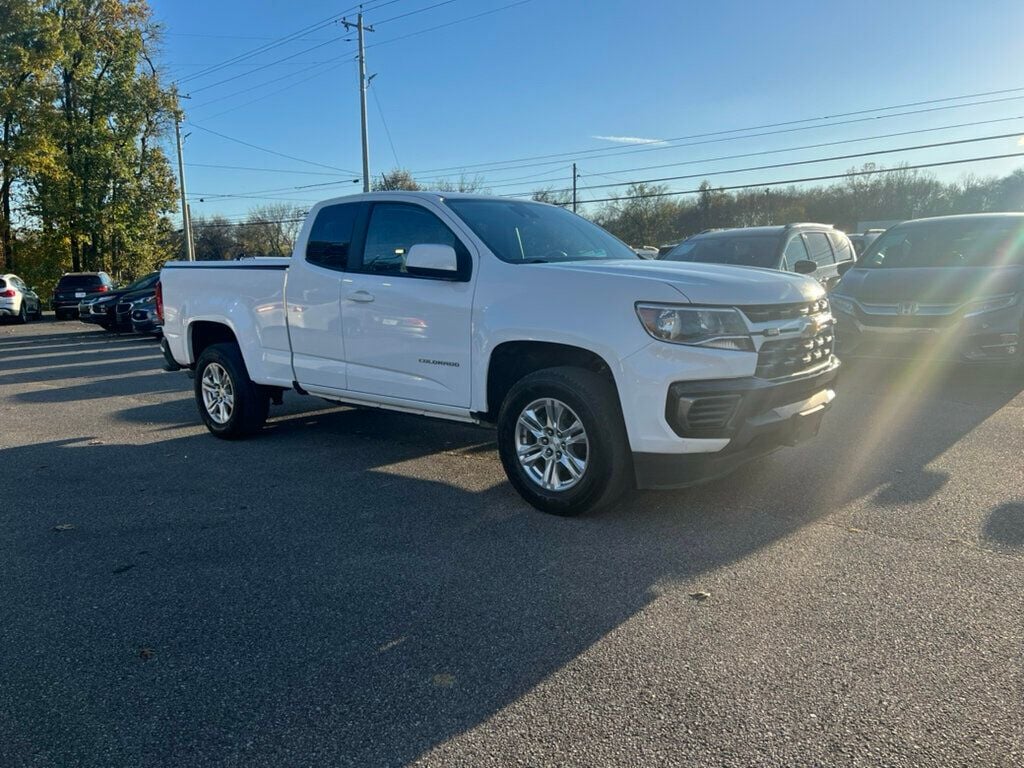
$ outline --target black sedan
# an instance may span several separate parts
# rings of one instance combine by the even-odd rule
[[[79,306],[79,318],[84,322],[94,323],[108,330],[125,331],[132,331],[130,308],[132,302],[154,294],[156,284],[159,279],[159,272],[153,272],[128,285],[82,302]]]

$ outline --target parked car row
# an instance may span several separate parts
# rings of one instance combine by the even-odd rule
[[[137,304],[153,299],[160,272],[152,272],[128,285],[110,290],[96,296],[85,298],[79,303],[79,319],[85,322],[96,324],[105,329],[118,332],[130,332],[135,331],[133,315]],[[156,333],[156,330],[138,332]]]
[[[828,291],[837,324],[838,349],[845,353],[913,354],[925,347],[941,346],[945,355],[967,361],[1024,360],[1024,213],[956,215],[904,222],[887,230],[871,229],[848,236],[826,224],[811,224],[710,230],[689,238],[658,258],[671,261],[729,264],[796,272],[816,277]]]
[[[92,272],[69,273],[62,276],[53,291],[51,305],[57,320],[77,319],[115,332],[131,332],[159,336],[162,330],[156,320],[154,297],[156,284],[159,279],[159,272],[153,272],[125,286],[118,286],[108,273]],[[41,301],[35,296],[38,317],[42,312]],[[0,290],[0,303],[4,294]]]

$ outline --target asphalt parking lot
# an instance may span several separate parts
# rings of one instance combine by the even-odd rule
[[[861,360],[845,366],[839,398],[818,439],[751,465],[726,480],[688,491],[635,494],[611,509],[573,520],[545,516],[526,506],[506,483],[488,431],[401,415],[342,408],[290,394],[259,438],[237,443],[218,442],[200,426],[186,375],[161,373],[155,342],[49,321],[0,332],[0,767],[36,766],[931,765],[1020,766],[1024,760],[1024,375]]]

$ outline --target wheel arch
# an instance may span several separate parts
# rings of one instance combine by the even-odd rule
[[[480,420],[495,423],[503,401],[515,383],[531,373],[542,369],[567,366],[590,370],[608,379],[619,398],[618,388],[612,368],[604,356],[588,348],[566,343],[535,340],[512,340],[497,344],[492,350],[488,359],[486,376],[484,409],[475,414]]]

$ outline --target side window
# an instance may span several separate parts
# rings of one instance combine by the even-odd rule
[[[789,242],[786,247],[783,256],[784,263],[781,268],[791,271],[796,262],[802,260],[808,260],[809,256],[801,235],[797,233]]]
[[[844,234],[837,232],[828,234],[835,253],[836,262],[843,262],[853,260],[855,256],[851,242]]]
[[[825,233],[819,232],[809,232],[805,234],[806,243],[810,254],[810,259],[820,266],[830,265],[834,264],[834,256],[828,238]]]
[[[349,266],[349,256],[356,222],[362,209],[362,203],[345,203],[324,207],[319,211],[311,229],[306,248],[306,260],[313,264],[332,269],[343,270]]]
[[[412,204],[382,202],[373,206],[366,234],[361,270],[365,272],[396,274],[405,274],[405,259],[411,246],[418,244],[439,244],[450,245],[455,249],[459,259],[459,274],[464,278],[468,275],[470,264],[469,252],[448,227],[435,215],[421,206]]]

